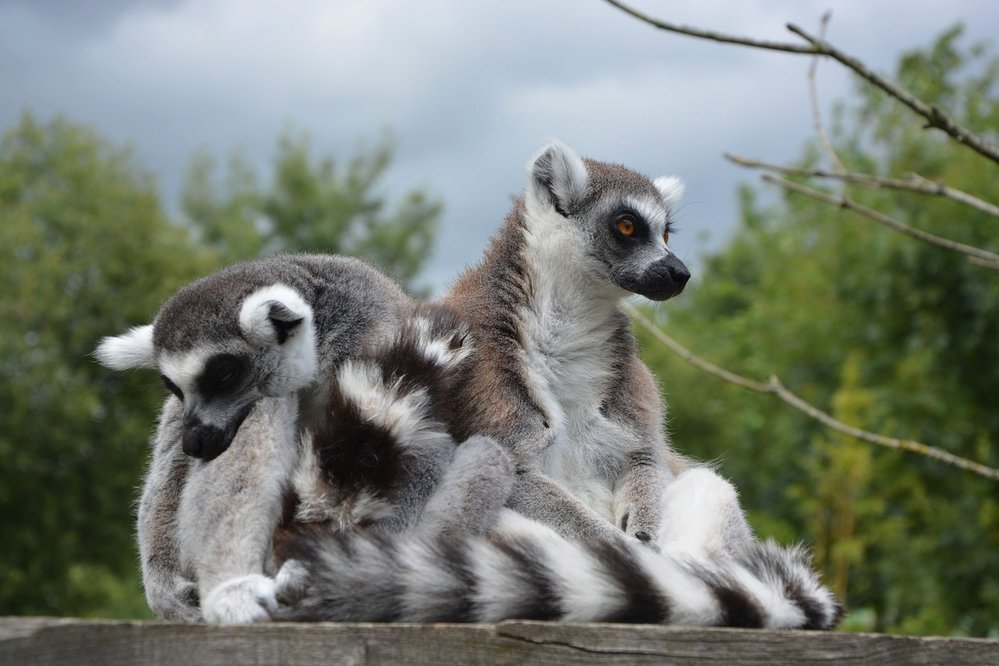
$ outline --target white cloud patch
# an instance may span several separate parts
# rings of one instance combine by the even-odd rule
[[[722,162],[724,150],[781,161],[795,155],[811,132],[805,77],[807,59],[710,43],[654,30],[599,1],[419,2],[302,0],[293,4],[242,0],[153,0],[76,5],[0,0],[0,126],[9,127],[26,107],[45,117],[59,112],[94,125],[118,142],[131,141],[143,162],[160,175],[167,202],[174,202],[188,158],[202,144],[224,154],[240,147],[253,163],[267,165],[277,136],[289,123],[312,134],[315,151],[349,155],[362,137],[373,141],[390,126],[400,141],[397,160],[390,174],[393,192],[424,185],[445,199],[446,209],[437,255],[427,275],[438,287],[476,258],[524,182],[522,162],[549,137],[560,137],[586,156],[623,162],[653,175],[675,173],[689,183],[675,245],[689,259],[701,229],[723,238],[735,221],[735,183],[752,177]],[[962,0],[948,3],[879,1],[835,4],[829,39],[883,71],[890,71],[900,50],[924,45],[957,20],[966,20],[972,39],[999,35],[999,4]],[[790,0],[707,0],[695,3],[636,1],[637,7],[675,22],[775,40],[795,41],[783,26],[789,21],[813,30],[829,2]],[[827,104],[847,94],[850,79],[833,63],[820,67],[820,95]]]

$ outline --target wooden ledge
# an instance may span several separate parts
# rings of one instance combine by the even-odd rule
[[[51,664],[98,665],[134,664],[140,666],[195,664],[235,666],[254,664],[489,664],[680,664],[712,662],[723,664],[838,664],[842,663],[980,665],[999,665],[999,640],[818,632],[683,628],[646,625],[594,624],[561,624],[515,620],[496,624],[385,624],[363,623],[269,624],[242,626],[185,625],[155,622],[18,617],[0,618],[0,664],[19,665]]]

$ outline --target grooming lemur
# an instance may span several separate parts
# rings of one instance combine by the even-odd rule
[[[465,274],[437,309],[471,334],[459,391],[432,402],[445,432],[459,441],[473,435],[489,434],[505,444],[519,464],[512,493],[503,496],[509,506],[565,535],[590,538],[597,549],[639,561],[652,555],[632,546],[609,521],[664,549],[663,563],[680,551],[780,568],[783,574],[738,566],[761,591],[783,598],[775,589],[808,590],[793,602],[812,610],[780,626],[827,626],[835,616],[834,603],[797,553],[754,543],[729,485],[704,469],[689,470],[667,490],[672,473],[684,467],[667,449],[661,425],[661,403],[650,373],[636,358],[633,338],[615,303],[627,290],[660,299],[680,292],[689,274],[666,247],[669,207],[679,190],[675,180],[650,181],[621,167],[583,160],[556,144],[531,164],[531,182],[479,268]],[[154,325],[104,342],[100,357],[114,368],[157,365],[173,391],[185,396],[183,417],[173,399],[166,404],[140,509],[139,532],[147,596],[158,615],[197,620],[196,597],[208,621],[247,621],[276,615],[270,545],[283,487],[293,476],[308,497],[309,474],[295,473],[298,435],[337,430],[338,418],[330,418],[345,361],[366,345],[377,355],[378,341],[393,339],[414,308],[389,282],[366,267],[337,258],[335,276],[317,269],[318,258],[270,260],[232,269],[181,292],[163,307]],[[394,477],[391,486],[355,487],[345,495],[341,479],[307,502],[299,521],[322,515],[342,526],[380,522],[377,534],[403,534],[420,524],[417,551],[435,531],[451,534],[489,530],[491,509],[461,519],[443,506],[493,506],[496,497],[483,496],[456,470],[492,472],[483,488],[503,488],[504,464],[486,439],[475,443],[492,465],[450,465],[451,438],[442,436],[414,449],[422,467],[413,478]],[[507,545],[508,564],[527,566],[556,535],[529,521],[531,537],[513,539],[529,552]],[[296,592],[303,573],[291,565],[285,578],[286,597],[300,599],[295,608],[316,608],[316,598]],[[284,540],[303,553],[323,554],[306,544],[335,538],[313,529]],[[719,573],[704,563],[705,576],[729,590],[733,572]],[[213,463],[186,460],[182,451],[210,460],[232,444],[228,457]],[[503,511],[492,538],[500,537],[515,518]],[[322,558],[312,558],[312,574],[330,583]],[[374,388],[355,399],[388,405]],[[314,369],[307,351],[313,329],[319,367]],[[440,340],[431,339],[425,349],[445,353]],[[335,571],[334,580],[350,580],[349,567]],[[699,622],[735,621],[708,613]],[[433,509],[419,520],[423,501]],[[445,468],[454,479],[438,484]],[[601,602],[588,600],[592,612],[601,609]],[[322,597],[322,584],[306,586]],[[604,618],[613,604],[603,599]],[[712,500],[699,507],[693,497]],[[688,585],[682,574],[673,583]]]
[[[163,305],[152,324],[103,341],[96,352],[99,359],[111,368],[149,367],[157,369],[173,396],[165,402],[153,446],[153,454],[138,511],[138,538],[146,596],[152,610],[163,618],[190,621],[247,621],[269,617],[259,600],[273,598],[270,542],[281,513],[283,497],[299,457],[299,441],[306,433],[328,429],[336,375],[347,359],[357,356],[363,346],[394,334],[414,306],[394,283],[358,260],[340,257],[295,256],[271,258],[237,265],[183,288]],[[420,488],[402,487],[387,491],[397,506],[396,520],[406,523],[423,508],[427,498],[418,495],[436,484],[436,475],[449,461],[454,444],[449,439],[427,443],[427,455],[416,461],[409,483],[425,484]],[[213,463],[235,440],[231,455]]]

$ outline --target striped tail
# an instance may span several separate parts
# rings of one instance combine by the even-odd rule
[[[660,555],[637,543],[569,541],[548,528],[504,509],[497,528],[484,537],[469,537],[459,540],[413,535],[383,536],[321,532],[303,533],[288,553],[292,556],[277,577],[278,597],[283,603],[278,619],[299,621],[494,622],[511,618],[579,622],[621,622],[734,627],[828,629],[834,627],[842,612],[837,600],[817,579],[805,550],[783,548],[772,542],[753,542],[739,556],[703,559],[665,552]]]

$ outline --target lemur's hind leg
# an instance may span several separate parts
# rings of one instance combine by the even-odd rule
[[[693,467],[680,474],[663,494],[664,525],[659,544],[664,555],[710,570],[727,571],[732,580],[743,590],[763,591],[771,604],[769,626],[811,629],[830,629],[836,625],[843,613],[842,606],[816,573],[809,552],[800,546],[783,546],[769,539],[761,541],[754,536],[739,505],[736,491],[733,485],[711,470],[703,467]]]
[[[737,492],[732,484],[710,469],[703,467],[691,467],[677,476],[666,488],[662,495],[662,521],[658,537],[658,545],[663,553],[682,554],[700,558],[725,555],[737,556],[744,551],[756,540],[739,504]]]
[[[508,453],[490,437],[474,436],[458,446],[453,461],[428,501],[420,517],[416,529],[420,534],[452,536],[483,534],[495,526],[498,513],[506,503],[514,482],[514,464]]]
[[[165,402],[153,442],[152,458],[145,480],[142,496],[138,507],[137,536],[145,595],[150,609],[162,620],[196,623],[202,619],[197,586],[190,572],[183,572],[181,568],[177,513],[191,459],[181,451],[181,440],[183,409],[181,402],[171,397]]]

